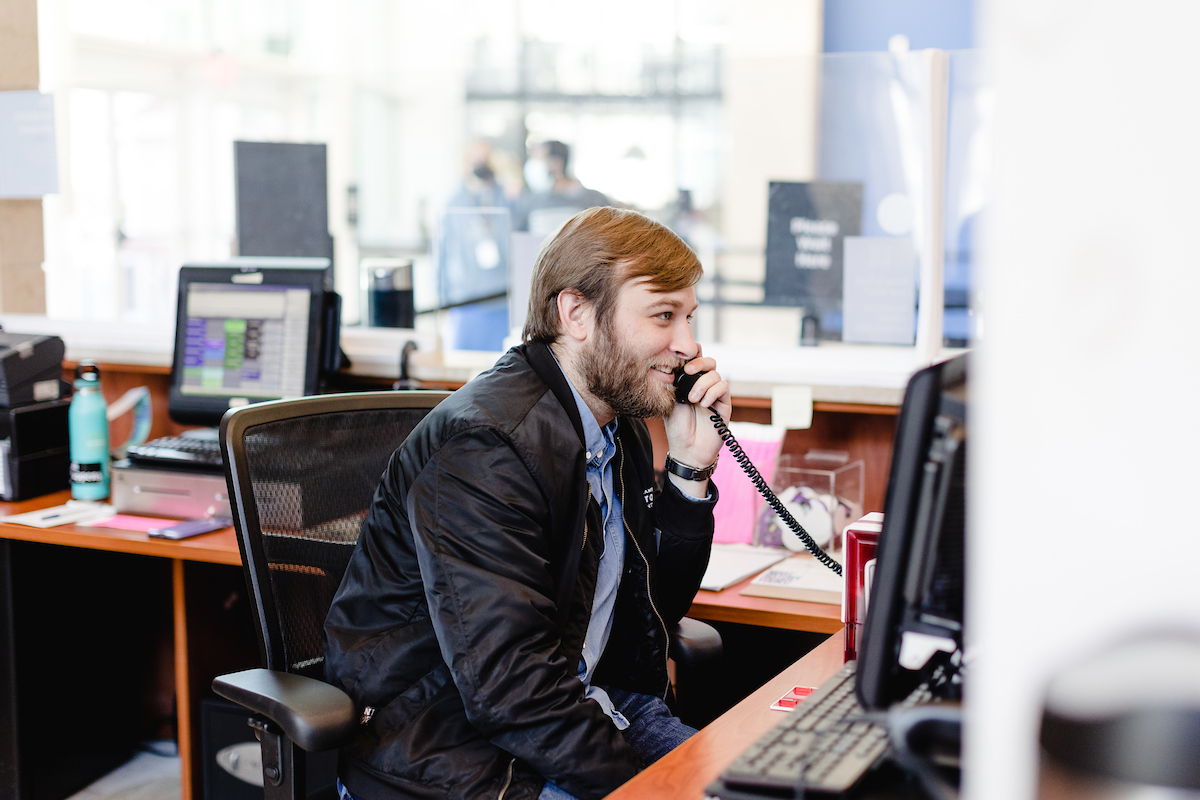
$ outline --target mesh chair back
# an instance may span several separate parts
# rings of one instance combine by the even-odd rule
[[[339,394],[265,403],[229,411],[221,423],[221,444],[244,568],[254,603],[262,657],[266,668],[321,677],[323,670],[323,623],[344,573],[381,476],[393,452],[427,413],[449,393],[420,391]]]

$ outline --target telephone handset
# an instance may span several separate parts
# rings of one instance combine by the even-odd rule
[[[705,408],[710,414],[710,418],[730,452],[762,496],[793,533],[797,535],[811,553],[823,564],[840,576],[842,573],[842,566],[816,544],[812,537],[795,519],[773,492],[730,431],[727,424],[721,416],[710,408]],[[674,369],[674,384],[677,403],[691,404],[687,396],[704,371],[688,375],[682,366]]]

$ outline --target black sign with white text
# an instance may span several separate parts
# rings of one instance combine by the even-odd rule
[[[840,339],[843,281],[843,240],[845,236],[858,236],[861,228],[862,184],[821,182],[801,183],[772,181],[769,186],[769,207],[764,298],[765,304],[803,306],[807,314],[819,319],[821,338]]]

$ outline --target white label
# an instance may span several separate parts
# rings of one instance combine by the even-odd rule
[[[57,399],[60,397],[60,384],[58,379],[50,379],[33,383],[33,398],[35,402],[39,402]]]
[[[75,485],[94,484],[101,484],[104,480],[103,467],[101,463],[83,463],[71,462],[70,467],[70,482]]]
[[[898,662],[901,667],[910,670],[918,670],[925,666],[937,651],[952,653],[957,649],[954,641],[950,639],[913,631],[906,631],[902,633],[900,652]]]
[[[801,385],[777,385],[772,388],[771,408],[772,414],[772,425],[786,429],[807,429],[811,427],[813,408],[813,392],[811,386]]]
[[[228,746],[217,752],[215,759],[218,765],[232,776],[248,784],[261,787],[263,783],[263,777],[261,757],[261,745],[257,742],[246,742]]]
[[[10,439],[6,438],[0,441],[0,488],[5,498],[11,498],[13,494],[12,488],[10,484],[10,477],[8,469],[8,457],[11,443]]]
[[[864,566],[864,581],[863,600],[861,614],[859,621],[864,623],[866,618],[877,561],[876,559],[869,559]]]

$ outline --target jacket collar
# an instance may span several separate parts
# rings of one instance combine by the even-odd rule
[[[558,363],[546,343],[534,342],[525,345],[526,355],[530,364],[541,379],[551,390],[567,414],[582,446],[587,447],[582,420],[571,387]]]

